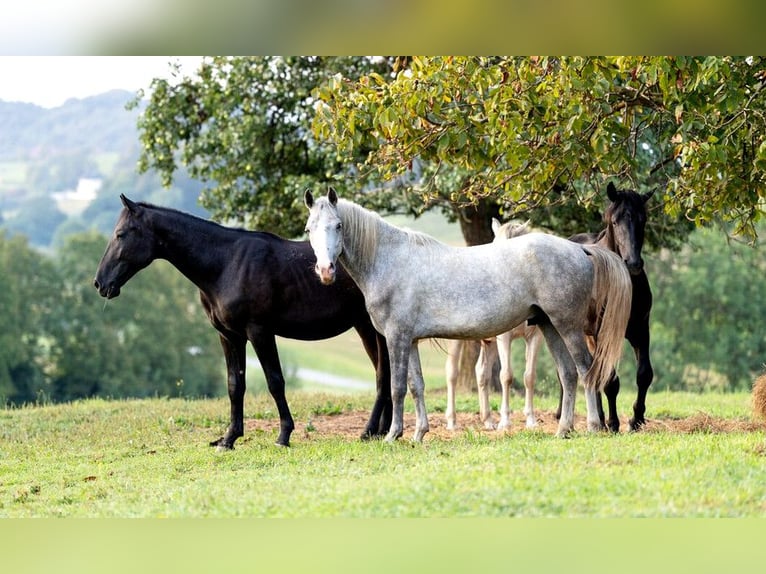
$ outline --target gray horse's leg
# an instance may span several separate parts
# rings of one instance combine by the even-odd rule
[[[408,381],[411,393],[415,403],[416,413],[416,426],[413,438],[413,442],[422,442],[424,436],[429,430],[429,426],[424,394],[424,381],[422,373],[417,341],[412,344],[409,357],[409,374]]]
[[[404,402],[407,390],[408,366],[412,342],[399,334],[386,333],[386,338],[389,354],[391,373],[392,419],[390,429],[384,440],[391,443],[403,435],[403,418]]]
[[[592,355],[585,336],[581,330],[572,330],[561,335],[564,340],[576,367],[579,380],[584,381],[588,370],[593,362]],[[590,388],[585,387],[585,394],[587,413],[587,426],[589,432],[599,432],[605,428],[599,414],[599,404],[598,389],[594,387]]]
[[[558,428],[556,436],[560,438],[567,438],[574,429],[574,411],[578,377],[577,368],[562,337],[550,322],[548,321],[539,324],[547,345],[557,367],[557,371],[562,385],[562,405]]]

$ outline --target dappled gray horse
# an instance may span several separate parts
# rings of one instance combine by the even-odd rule
[[[380,216],[351,202],[340,200],[331,188],[326,197],[315,200],[308,189],[304,197],[309,213],[306,229],[317,260],[315,269],[322,283],[333,284],[339,259],[363,293],[373,324],[386,338],[390,358],[393,411],[391,427],[385,439],[390,442],[403,435],[403,409],[408,380],[416,408],[416,426],[413,439],[420,442],[429,429],[424,397],[424,385],[417,345],[420,339],[433,337],[476,339],[495,336],[529,320],[539,325],[555,361],[565,391],[557,436],[566,437],[574,427],[574,408],[578,377],[585,386],[589,430],[601,429],[596,407],[596,391],[605,383],[622,351],[622,341],[630,308],[631,291],[629,273],[619,257],[603,248],[578,245],[552,235],[530,233],[510,240],[471,247],[450,247],[424,234],[404,230],[385,222]],[[597,316],[597,342],[593,355],[588,348],[583,330],[590,316]]]
[[[500,420],[496,428],[500,431],[510,427],[510,390],[513,379],[513,372],[510,353],[512,341],[516,339],[523,339],[525,343],[525,369],[523,378],[525,387],[525,401],[524,412],[527,428],[534,428],[537,424],[533,406],[533,398],[536,379],[536,368],[537,358],[543,340],[542,333],[537,327],[524,322],[492,339],[485,339],[480,342],[480,351],[475,366],[475,371],[480,411],[480,420],[486,430],[495,428],[491,415],[489,397],[492,372],[496,356],[500,361],[500,378],[502,393],[500,409]],[[447,404],[445,414],[447,429],[454,430],[456,426],[455,391],[459,372],[459,361],[462,340],[449,340],[447,347],[447,357],[445,367],[447,386]],[[493,217],[492,230],[496,241],[501,241],[529,233],[531,229],[528,222],[510,221],[503,224]]]

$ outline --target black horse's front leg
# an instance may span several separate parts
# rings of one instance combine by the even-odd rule
[[[285,383],[280,363],[275,337],[272,333],[265,333],[259,331],[250,333],[250,338],[264,373],[270,393],[276,404],[280,419],[280,431],[276,441],[277,446],[288,446],[291,434],[295,427],[285,395]]]
[[[645,413],[646,407],[645,402],[648,390],[653,380],[653,370],[649,356],[648,344],[644,347],[637,347],[635,350],[637,365],[636,381],[637,387],[637,395],[636,400],[633,406],[634,415],[629,422],[630,429],[634,431],[639,430],[646,424],[645,417]]]
[[[221,334],[220,339],[223,350],[227,368],[227,383],[230,402],[230,424],[224,436],[210,442],[210,446],[214,446],[224,450],[232,450],[236,440],[244,434],[244,396],[246,388],[246,341],[242,339],[232,340]]]
[[[365,349],[375,367],[376,375],[376,398],[367,424],[360,437],[363,441],[385,436],[389,430],[392,416],[391,384],[390,365],[385,338],[376,331],[369,323],[366,328],[356,327]]]
[[[640,321],[632,322],[628,324],[627,338],[634,350],[636,361],[636,375],[637,395],[633,407],[633,416],[629,421],[630,430],[635,431],[640,430],[645,424],[646,396],[654,375],[649,352],[650,344],[649,317],[648,309],[651,305],[651,294],[649,294],[647,308]],[[648,290],[648,285],[644,288]]]
[[[620,388],[620,379],[615,370],[613,370],[609,379],[604,388],[604,394],[607,399],[609,417],[604,422],[603,413],[600,412],[602,423],[606,423],[605,425],[608,430],[614,433],[618,433],[620,425],[619,417],[617,411],[617,399]]]

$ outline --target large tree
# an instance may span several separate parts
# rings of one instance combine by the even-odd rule
[[[752,234],[764,207],[766,162],[766,102],[763,88],[766,72],[763,58],[703,57],[432,57],[409,59],[392,80],[372,73],[355,81],[337,76],[316,93],[322,103],[314,119],[317,137],[334,141],[350,160],[357,148],[372,149],[360,171],[374,179],[404,183],[426,202],[473,205],[482,201],[498,202],[507,214],[528,213],[539,222],[552,222],[557,232],[566,234],[582,229],[588,218],[571,211],[553,209],[560,205],[594,205],[607,177],[639,190],[658,187],[665,218],[653,217],[649,243],[667,243],[685,232],[673,224],[679,217],[700,225],[719,218],[735,222],[737,232]],[[427,177],[413,177],[413,170],[425,164]]]
[[[152,83],[150,98],[138,121],[142,150],[139,166],[141,170],[156,169],[168,186],[180,165],[186,166],[191,176],[207,183],[200,199],[216,218],[236,222],[293,237],[303,233],[302,192],[308,187],[324,186],[345,169],[333,145],[314,139],[311,128],[315,103],[312,91],[335,74],[354,79],[368,72],[386,73],[390,68],[387,59],[339,57],[216,57],[204,59],[194,77],[156,78]],[[367,150],[360,148],[355,157],[359,162],[365,158]]]
[[[765,70],[763,57],[403,57],[399,58],[216,58],[205,60],[196,78],[154,81],[151,100],[139,121],[143,146],[141,168],[157,168],[168,183],[179,161],[211,185],[202,202],[220,218],[231,218],[291,236],[299,233],[305,217],[300,201],[302,188],[333,181],[344,194],[379,210],[418,214],[435,206],[460,223],[467,244],[491,241],[490,217],[524,216],[563,235],[599,228],[606,180],[640,191],[657,190],[647,230],[647,248],[678,244],[692,227],[719,219],[735,223],[734,232],[753,235],[764,205],[766,159]]]

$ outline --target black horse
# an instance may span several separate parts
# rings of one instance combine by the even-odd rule
[[[639,430],[645,423],[645,402],[647,391],[653,380],[653,370],[650,359],[649,348],[650,341],[649,320],[652,303],[652,294],[641,255],[647,219],[646,204],[654,191],[642,194],[630,190],[620,191],[610,182],[607,187],[607,196],[610,202],[604,214],[605,228],[599,233],[583,233],[572,236],[570,240],[580,243],[595,243],[613,251],[622,257],[631,275],[632,287],[632,299],[631,312],[625,336],[634,349],[637,365],[636,379],[637,397],[633,407],[634,414],[629,423],[631,430]],[[604,390],[608,403],[609,417],[605,422],[603,408],[599,399],[599,417],[612,432],[617,432],[620,426],[616,408],[616,400],[620,387],[619,377],[614,371]]]
[[[131,201],[121,194],[123,208],[98,269],[94,284],[102,297],[117,298],[122,286],[135,274],[156,259],[166,259],[198,287],[205,312],[219,334],[226,362],[231,413],[230,425],[224,436],[209,444],[231,450],[237,438],[244,436],[243,403],[245,390],[246,344],[250,340],[262,366],[270,392],[276,404],[281,419],[277,445],[288,446],[294,423],[285,396],[285,384],[274,336],[303,340],[327,339],[355,327],[376,370],[377,398],[362,438],[384,435],[389,429],[391,418],[390,370],[385,339],[372,326],[361,291],[341,268],[336,283],[328,288],[315,279],[314,254],[308,242],[287,240],[272,234],[230,228],[174,210]]]

